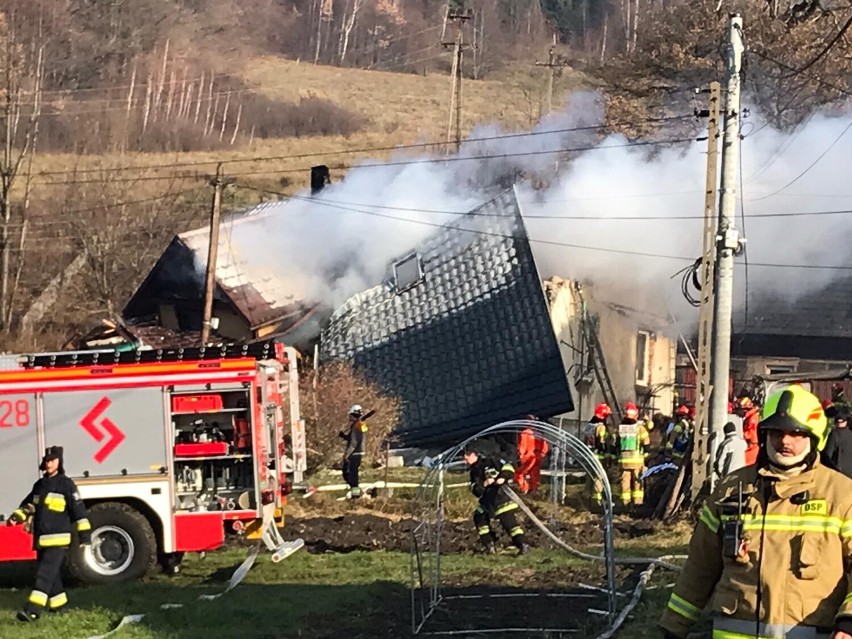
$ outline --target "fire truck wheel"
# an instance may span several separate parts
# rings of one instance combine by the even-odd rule
[[[92,545],[85,550],[79,547],[72,550],[69,556],[69,569],[72,575],[80,581],[89,584],[112,584],[141,578],[155,564],[157,557],[157,542],[153,529],[145,516],[130,506],[120,503],[109,502],[94,505],[89,511],[89,518],[92,525]]]

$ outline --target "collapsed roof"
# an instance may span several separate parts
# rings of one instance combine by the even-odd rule
[[[355,295],[335,311],[321,339],[322,359],[347,359],[387,391],[403,400],[402,424],[396,433],[404,445],[427,445],[454,441],[476,433],[484,427],[531,413],[544,417],[572,411],[573,404],[544,293],[514,191],[508,191],[467,214],[453,220],[394,265],[387,282]]]

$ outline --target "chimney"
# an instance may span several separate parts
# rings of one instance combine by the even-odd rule
[[[326,185],[331,184],[329,169],[326,165],[319,165],[311,168],[311,194],[315,195],[324,189]]]

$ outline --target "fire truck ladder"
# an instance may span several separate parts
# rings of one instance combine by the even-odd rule
[[[589,359],[597,381],[602,391],[604,399],[611,409],[617,425],[623,420],[622,409],[607,369],[605,358],[596,328],[592,321],[582,321],[583,336],[589,349]]]
[[[267,340],[259,342],[244,344],[233,344],[204,347],[160,349],[138,349],[122,351],[110,350],[63,351],[59,352],[21,355],[18,359],[19,364],[25,368],[47,368],[142,363],[191,361],[245,358],[261,359],[273,359],[275,355],[275,340]]]

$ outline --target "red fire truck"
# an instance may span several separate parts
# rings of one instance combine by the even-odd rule
[[[172,350],[100,351],[42,354],[15,358],[12,369],[0,370],[0,466],[3,488],[0,492],[0,514],[11,514],[38,477],[41,452],[49,445],[64,446],[65,472],[74,479],[88,508],[93,529],[91,549],[85,552],[75,546],[68,559],[72,573],[86,583],[110,583],[139,578],[158,562],[174,571],[185,552],[205,552],[222,546],[227,529],[257,528],[264,506],[282,508],[291,485],[288,475],[304,460],[285,456],[285,438],[304,431],[299,412],[296,351],[268,342],[254,345]],[[0,521],[0,561],[33,560],[32,539],[24,526],[6,526]]]

